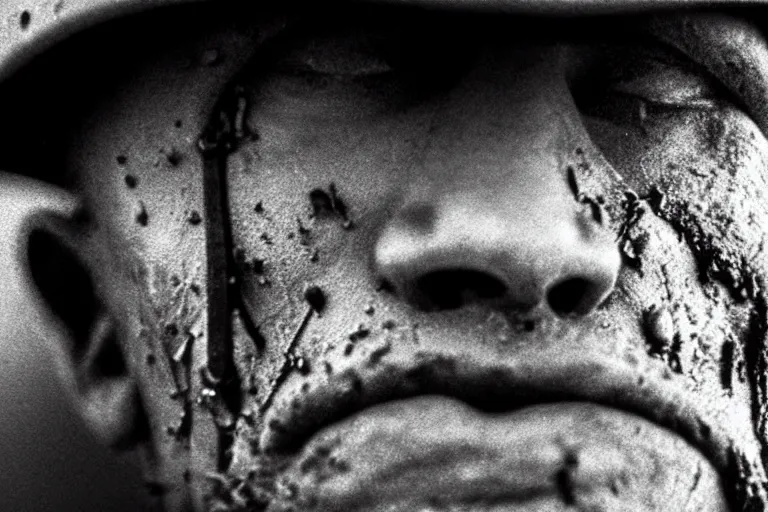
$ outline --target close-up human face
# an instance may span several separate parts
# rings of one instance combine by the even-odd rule
[[[217,14],[171,38],[160,37],[162,23],[143,20],[147,41],[109,73],[71,122],[64,162],[85,216],[80,214],[82,261],[93,281],[93,337],[114,340],[123,363],[102,374],[91,413],[105,438],[116,428],[102,414],[131,418],[139,425],[153,489],[169,509],[366,511],[757,510],[766,503],[765,360],[766,315],[764,240],[768,223],[768,119],[762,100],[768,78],[768,47],[759,28],[738,13],[663,13],[567,18],[371,6]],[[30,244],[32,268],[35,249],[52,243],[39,235]]]

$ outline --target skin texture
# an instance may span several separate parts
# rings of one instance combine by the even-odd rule
[[[148,478],[168,509],[229,510],[760,510],[765,503],[764,350],[766,307],[762,252],[768,218],[765,171],[768,148],[759,98],[767,49],[759,31],[738,18],[719,14],[567,21],[381,10],[293,18],[274,13],[212,16],[207,12],[173,39],[162,37],[163,21],[143,22],[146,40],[90,86],[101,94],[78,103],[64,160],[85,216],[36,218],[30,243],[31,277],[51,304],[44,249],[64,245],[90,276],[95,312],[82,334],[85,358],[61,347],[62,366],[87,421],[108,443],[138,443],[147,456]],[[105,373],[99,355],[116,346],[124,367]],[[77,349],[79,331],[63,316]],[[225,354],[220,367],[205,362],[213,354]]]

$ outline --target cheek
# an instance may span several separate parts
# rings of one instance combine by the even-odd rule
[[[248,124],[257,136],[229,157],[227,178],[232,225],[232,237],[243,278],[244,293],[255,311],[257,323],[286,310],[286,304],[296,304],[301,312],[303,288],[309,283],[321,283],[330,279],[342,280],[358,287],[370,279],[370,259],[378,230],[400,197],[400,191],[409,179],[417,141],[423,140],[424,125],[415,116],[366,114],[358,116],[343,109],[334,113],[321,112],[293,103],[290,110],[255,98]]]
[[[399,190],[410,177],[410,168],[425,126],[416,116],[356,112],[345,106],[329,111],[325,102],[304,103],[301,99],[250,97],[249,128],[254,136],[228,157],[227,180],[235,262],[242,302],[241,322],[234,322],[234,349],[241,374],[253,376],[247,384],[254,389],[268,389],[278,377],[292,340],[309,308],[304,295],[309,286],[319,287],[326,302],[321,318],[315,318],[302,337],[313,341],[302,351],[313,360],[369,318],[364,311],[377,292],[370,266],[376,234],[400,195]],[[259,329],[255,337],[267,340],[257,362],[254,356],[254,333],[247,330],[249,322]]]
[[[628,186],[640,196],[647,196],[653,187],[692,203],[730,202],[734,204],[748,202],[744,206],[748,209],[761,208],[768,190],[768,141],[751,119],[738,109],[726,105],[716,109],[682,109],[648,116],[643,124],[620,125],[596,118],[585,118],[585,124],[592,139]],[[715,198],[711,197],[713,192],[719,195]]]
[[[605,125],[593,130],[593,136],[627,186],[646,201],[651,213],[671,226],[692,252],[702,282],[718,281],[725,285],[735,300],[755,299],[763,273],[761,258],[768,214],[767,192],[768,162],[768,142],[749,118],[735,109],[724,107],[718,110],[688,111],[651,120],[640,130],[622,130]]]
[[[611,307],[630,306],[649,335],[649,353],[666,360],[671,368],[685,375],[688,384],[721,410],[748,427],[756,398],[750,385],[757,374],[749,371],[756,358],[754,343],[763,344],[764,332],[753,322],[763,307],[762,288],[767,275],[762,255],[768,212],[765,201],[768,143],[755,125],[742,112],[726,107],[719,110],[680,112],[648,119],[643,127],[622,127],[588,119],[590,134],[620,176],[625,188],[633,190],[641,200],[627,203],[620,241],[625,263]]]

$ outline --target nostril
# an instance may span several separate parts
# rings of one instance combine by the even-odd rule
[[[590,291],[590,283],[586,279],[580,278],[570,278],[559,283],[552,287],[548,293],[548,301],[551,308],[555,313],[562,316],[577,313],[582,309],[584,302]]]
[[[507,292],[506,286],[500,281],[491,275],[477,271],[455,269],[435,271],[427,274],[418,279],[416,283],[416,292],[424,308],[441,310],[458,308],[469,303],[477,301],[497,299],[504,297]]]

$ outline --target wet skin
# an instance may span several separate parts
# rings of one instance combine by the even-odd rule
[[[751,99],[760,86],[759,60],[768,54],[754,27],[724,15],[689,16],[687,25],[671,17],[559,21],[377,10],[358,19],[318,13],[282,24],[256,23],[267,41],[254,48],[251,33],[225,22],[137,55],[106,99],[96,101],[73,137],[68,161],[91,219],[86,260],[149,420],[148,453],[168,509],[182,509],[194,501],[211,509],[322,510],[737,510],[764,500],[763,432],[765,318],[763,244],[767,222],[765,120]],[[197,375],[204,359],[207,300],[203,160],[195,147],[218,94],[234,93],[234,143],[216,165],[225,166],[231,269],[234,388],[212,393]],[[223,431],[226,448],[216,486],[194,469]],[[754,37],[735,50],[707,43],[724,34]],[[190,48],[201,60],[181,65],[180,48]]]

